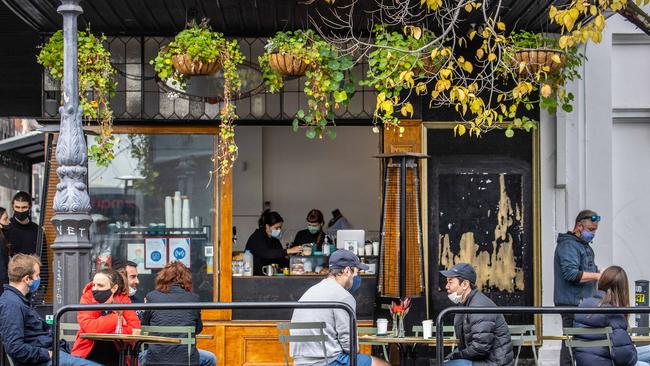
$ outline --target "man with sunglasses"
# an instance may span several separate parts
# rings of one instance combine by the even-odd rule
[[[595,263],[595,257],[594,252],[590,244],[593,240],[601,217],[591,210],[583,210],[577,215],[573,230],[566,233],[559,234],[554,257],[554,302],[556,306],[578,306],[582,299],[591,297],[596,291],[596,286],[600,276],[599,270]],[[563,341],[560,356],[560,366],[572,366],[570,354]],[[562,314],[563,327],[573,327],[574,314]]]

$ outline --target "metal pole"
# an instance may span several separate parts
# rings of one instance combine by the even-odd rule
[[[54,293],[53,306],[55,311],[65,305],[78,302],[84,285],[88,281],[90,272],[90,248],[88,230],[91,223],[90,212],[90,199],[88,195],[86,182],[88,152],[82,125],[82,110],[79,106],[78,85],[77,16],[83,12],[78,0],[63,0],[57,10],[63,16],[64,56],[63,95],[64,105],[58,109],[61,117],[59,136],[56,149],[57,173],[59,180],[53,206],[55,214],[51,221],[56,230],[56,239],[51,247],[54,253]]]
[[[400,242],[400,268],[399,272],[400,288],[400,298],[406,297],[406,269],[407,265],[406,248],[407,247],[406,240],[406,212],[407,214],[406,189],[407,180],[406,177],[407,171],[406,167],[407,161],[406,155],[399,158],[400,164],[400,184],[400,201],[399,222],[400,234],[399,232]]]

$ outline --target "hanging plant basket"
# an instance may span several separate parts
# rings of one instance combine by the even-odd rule
[[[221,63],[218,59],[213,62],[205,62],[198,60],[193,60],[189,55],[185,54],[180,54],[172,56],[172,63],[175,69],[180,73],[184,75],[192,76],[207,75],[211,75],[219,71],[222,67]]]
[[[566,63],[566,57],[564,52],[554,49],[540,48],[538,49],[523,49],[514,53],[514,58],[517,64],[515,65],[520,73],[527,73],[531,75],[537,74],[538,72],[543,70],[545,66],[549,67],[547,73],[553,73],[562,69]],[[526,67],[519,71],[518,65],[525,61]],[[558,57],[560,62],[557,62],[553,60],[554,56]]]
[[[293,54],[287,53],[270,53],[269,56],[269,64],[271,69],[284,76],[304,76],[309,66],[304,60],[304,59]]]

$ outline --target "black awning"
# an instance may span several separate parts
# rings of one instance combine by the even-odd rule
[[[0,140],[0,154],[8,154],[32,164],[42,162],[44,161],[45,149],[44,133],[38,131],[34,131],[29,133]]]
[[[93,32],[102,32],[108,35],[150,35],[171,36],[181,30],[188,19],[210,18],[213,29],[228,36],[249,37],[262,37],[272,35],[278,31],[305,28],[309,27],[309,19],[319,19],[321,15],[331,14],[331,6],[322,0],[130,0],[85,0],[80,2],[84,12],[79,19],[81,29],[91,24]],[[560,0],[503,0],[500,12],[503,21],[512,28],[550,32],[558,31],[557,26],[549,23],[548,10],[551,4],[564,2]],[[2,0],[2,2],[32,28],[43,33],[54,32],[62,28],[62,16],[56,12],[59,0]],[[358,6],[372,7],[376,0],[362,0]],[[471,17],[465,21],[467,27],[475,20]],[[342,5],[347,0],[337,0],[336,5]]]

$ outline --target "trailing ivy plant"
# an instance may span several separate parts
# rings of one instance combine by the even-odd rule
[[[99,127],[99,135],[95,137],[96,143],[89,148],[89,158],[95,161],[98,166],[108,166],[114,157],[114,147],[118,141],[117,137],[112,135],[112,127],[113,115],[109,102],[109,98],[114,95],[116,84],[112,79],[115,71],[110,62],[110,52],[104,48],[103,43],[107,38],[103,35],[97,37],[88,30],[84,31],[78,31],[78,73],[80,106],[83,110],[83,116],[87,121],[96,120]],[[46,68],[53,78],[59,81],[63,79],[63,32],[59,30],[43,45],[36,61]]]
[[[265,46],[265,53],[259,57],[259,62],[265,82],[270,92],[275,92],[283,88],[283,76],[271,68],[269,61],[269,56],[275,53],[292,55],[304,61],[308,66],[305,76],[304,92],[307,97],[308,110],[298,110],[293,121],[293,130],[297,131],[302,127],[306,128],[306,136],[310,138],[321,137],[325,134],[332,138],[336,138],[334,110],[343,105],[348,105],[355,92],[354,80],[351,74],[351,70],[354,64],[351,55],[340,55],[338,49],[333,45],[325,41],[312,30],[295,30],[297,31],[279,32],[268,40]]]
[[[360,84],[372,87],[378,92],[374,115],[375,123],[380,122],[387,128],[399,128],[400,133],[403,132],[397,112],[397,107],[402,117],[413,117],[413,105],[407,100],[412,90],[418,95],[428,92],[426,82],[418,81],[418,79],[427,75],[437,73],[445,63],[448,55],[444,52],[438,52],[436,48],[433,53],[423,51],[415,52],[431,42],[435,38],[432,32],[418,27],[406,26],[400,31],[391,31],[383,25],[376,25],[373,31],[375,36],[374,49],[368,56],[369,67],[365,79]]]
[[[161,49],[156,57],[150,61],[160,79],[164,81],[168,81],[183,88],[189,77],[174,68],[171,58],[176,55],[187,54],[193,61],[210,62],[219,62],[223,69],[223,74],[225,79],[222,106],[220,110],[220,129],[219,140],[215,159],[218,163],[217,175],[228,175],[237,157],[238,149],[234,139],[234,120],[238,118],[233,101],[233,97],[240,92],[241,84],[237,68],[244,61],[244,57],[240,51],[239,45],[236,40],[226,40],[222,33],[212,31],[206,18],[199,24],[193,21],[188,27],[176,35],[173,41]]]

